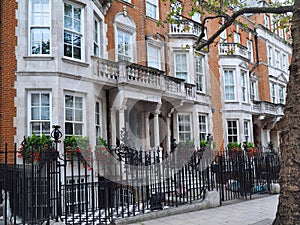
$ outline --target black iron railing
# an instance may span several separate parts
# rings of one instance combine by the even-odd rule
[[[87,157],[84,163],[81,157],[79,161],[77,151],[72,151],[76,155],[66,155],[65,151],[60,153],[60,157],[53,157],[53,145],[43,146],[47,158],[39,162],[34,161],[30,162],[18,157],[18,148],[11,149],[7,148],[0,152],[0,188],[2,192],[0,203],[2,215],[6,224],[40,224],[44,221],[55,220],[60,220],[67,224],[108,224],[120,218],[130,217],[161,209],[176,207],[183,204],[191,204],[195,201],[203,199],[206,191],[218,189],[222,201],[243,197],[250,198],[254,193],[269,192],[271,183],[277,182],[279,173],[280,165],[279,155],[273,152],[263,153],[258,151],[253,155],[243,150],[233,153],[219,154],[212,162],[210,157],[205,156],[207,150],[191,150],[191,154],[181,155],[179,145],[162,159],[160,155],[159,149],[151,152],[136,150],[125,145],[121,145],[116,148],[107,148],[98,160],[94,155]],[[14,164],[8,164],[8,155],[14,158]]]

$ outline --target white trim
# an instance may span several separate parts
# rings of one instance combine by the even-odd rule
[[[87,108],[86,101],[86,94],[75,92],[68,91],[64,91],[63,99],[64,103],[64,107],[63,109],[64,115],[63,119],[64,117],[63,123],[64,129],[63,129],[65,132],[64,131],[64,136],[66,136],[66,128],[65,129],[66,117],[66,108],[65,99],[66,95],[69,95],[74,97],[78,97],[82,98],[82,123],[81,121],[82,127],[82,136],[86,136],[87,129],[86,112]],[[77,121],[74,120],[75,119],[75,115],[72,116],[74,117],[72,121],[69,122],[73,123]],[[78,136],[78,134],[74,134],[74,126],[73,129],[73,134],[77,136]],[[73,104],[75,104],[74,102]],[[73,109],[75,109],[74,107]]]
[[[41,95],[42,94],[49,94],[49,120],[50,124],[49,131],[50,132],[49,134],[50,136],[52,124],[52,95],[51,91],[47,90],[40,89],[42,90],[28,90],[27,93],[27,124],[26,122],[27,130],[27,135],[30,136],[32,135],[31,128],[30,124],[32,120],[31,117],[32,113],[31,102],[31,98],[32,94],[37,94]],[[42,120],[37,120],[40,121],[44,121]]]

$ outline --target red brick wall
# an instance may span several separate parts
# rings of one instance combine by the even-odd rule
[[[1,7],[0,18],[1,16],[0,33],[0,99],[0,146],[1,150],[4,149],[5,143],[7,143],[10,149],[13,149],[14,143],[14,136],[16,131],[14,127],[13,121],[16,114],[16,110],[14,104],[14,99],[16,92],[14,88],[16,65],[16,61],[15,48],[17,41],[15,34],[15,27],[17,26],[17,22],[15,17],[16,13],[17,6],[17,2],[13,0],[1,0],[0,7]]]

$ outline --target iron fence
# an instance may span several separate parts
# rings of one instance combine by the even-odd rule
[[[208,158],[205,151],[199,149],[195,150],[182,149],[181,154],[179,148],[175,149],[169,155],[163,154],[160,149],[149,151],[136,150],[123,144],[115,148],[106,148],[99,156],[92,152],[84,157],[79,156],[84,152],[78,152],[76,148],[69,150],[72,154],[67,154],[65,149],[63,153],[57,154],[55,144],[39,147],[40,156],[38,161],[33,159],[33,154],[28,154],[32,157],[31,161],[20,158],[20,153],[16,146],[12,150],[7,147],[4,151],[0,151],[0,187],[2,194],[0,209],[4,224],[40,224],[46,221],[54,220],[61,221],[67,224],[109,224],[120,218],[130,217],[158,210],[175,207],[184,204],[189,204],[204,199],[206,191],[216,189],[220,192],[221,201],[226,201],[234,198],[249,197],[256,193],[269,192],[271,182],[277,182],[280,165],[279,156],[273,152],[267,153],[261,153],[251,156],[242,151],[236,154],[218,156],[214,158],[212,153]],[[13,155],[14,164],[8,163],[8,155]]]

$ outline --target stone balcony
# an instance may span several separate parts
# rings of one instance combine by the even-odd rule
[[[187,18],[183,17],[181,18],[183,19],[178,20],[177,19],[175,23],[170,23],[169,26],[169,35],[172,36],[185,36],[192,37],[190,36],[197,38],[201,33],[201,32],[203,25],[197,22]],[[206,29],[205,30],[206,32]]]
[[[219,55],[222,56],[226,56],[230,57],[235,56],[241,57],[246,59],[249,60],[251,59],[251,53],[252,52],[248,51],[248,48],[238,43],[219,43]]]
[[[276,104],[264,101],[254,101],[253,104],[253,108],[252,110],[254,114],[264,115],[269,116],[283,116],[284,114],[284,105],[280,104]]]
[[[152,68],[146,67],[138,64],[132,63],[125,61],[115,62],[95,57],[92,57],[93,65],[93,79],[96,79],[98,81],[108,89],[122,85],[127,85],[133,88],[140,90],[147,90],[159,93],[163,96],[178,98],[182,99],[195,100],[197,99],[196,92],[196,85],[187,83],[182,79],[166,75],[164,71],[159,70]]]

